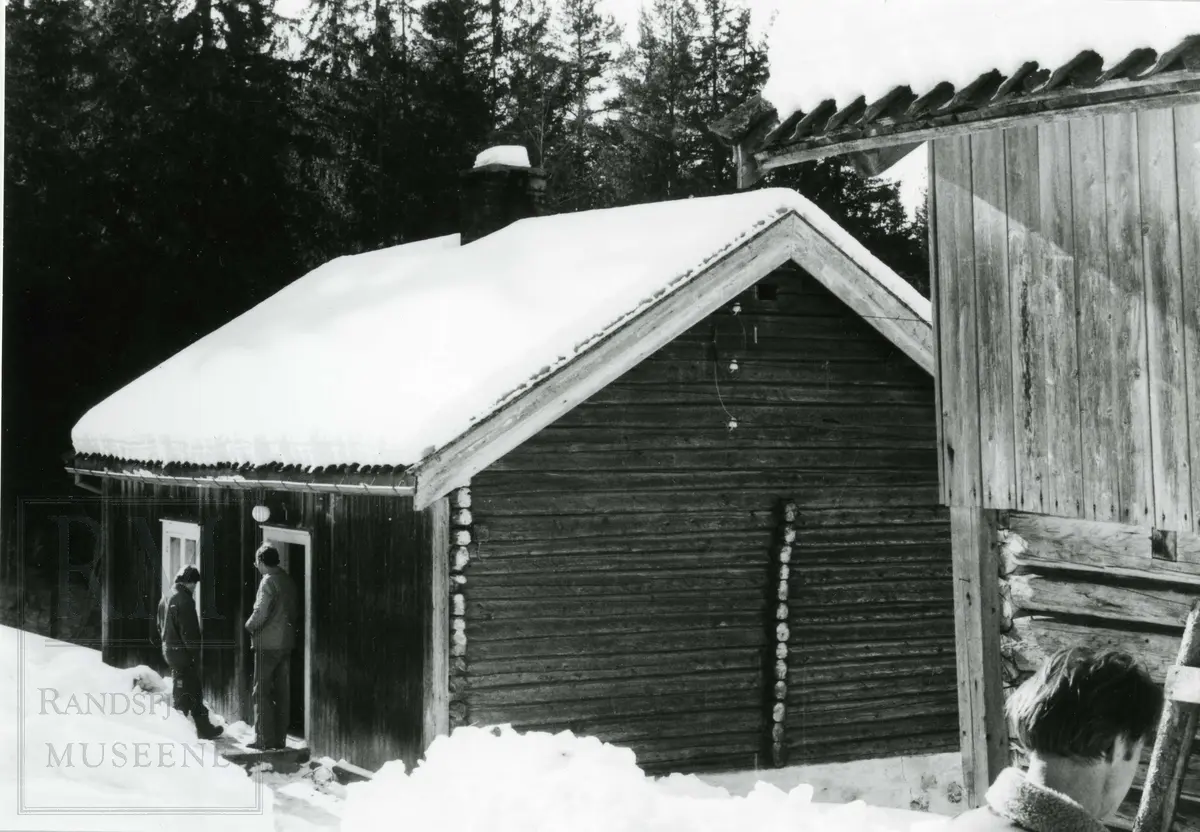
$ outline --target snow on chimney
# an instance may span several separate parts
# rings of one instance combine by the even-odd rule
[[[462,173],[460,184],[460,224],[461,244],[465,245],[521,219],[538,216],[541,211],[546,182],[545,171],[530,166],[528,153],[525,147],[513,145],[493,146],[477,155],[473,169]]]

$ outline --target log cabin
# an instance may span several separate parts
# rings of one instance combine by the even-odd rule
[[[733,147],[743,188],[768,177],[771,169],[842,154],[865,173],[880,173],[926,143],[937,379],[941,501],[951,512],[962,750],[968,802],[976,806],[993,777],[1021,753],[1009,744],[1003,709],[1006,695],[1057,648],[1077,644],[1125,649],[1141,657],[1160,682],[1175,659],[1188,608],[1200,593],[1200,174],[1200,13],[1192,4],[1064,4],[1062,9],[1018,3],[1005,6],[932,4],[928,19],[878,19],[879,36],[906,43],[869,68],[846,65],[821,73],[803,70],[809,44],[828,37],[837,20],[804,20],[799,8],[772,45],[792,60],[763,91],[712,128]],[[1200,757],[1193,757],[1176,829],[1200,829]],[[1128,829],[1139,795],[1136,788],[1117,818]],[[863,21],[868,0],[841,9]],[[992,37],[978,33],[979,14],[987,14]],[[905,54],[926,50],[925,63],[905,63]]]
[[[938,500],[931,304],[799,194],[781,189],[564,215],[539,216],[542,172],[502,154],[463,174],[462,234],[334,259],[97,404],[75,426],[68,471],[103,494],[103,659],[116,665],[156,664],[148,616],[180,563],[200,564],[205,696],[226,717],[250,720],[251,659],[241,627],[255,595],[254,550],[273,541],[306,598],[303,643],[294,661],[292,733],[317,753],[372,769],[393,758],[412,766],[435,737],[464,724],[507,724],[526,730],[572,730],[631,747],[647,771],[724,771],[813,762],[944,754],[958,749],[949,516]]]

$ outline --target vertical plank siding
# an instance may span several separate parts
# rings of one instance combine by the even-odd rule
[[[991,274],[987,276],[1010,283],[1012,300],[1009,336],[1011,340],[996,345],[993,350],[1012,354],[1015,395],[1010,406],[989,399],[992,409],[1003,408],[1014,410],[1016,473],[1015,503],[1008,504],[1037,511],[1043,510],[1046,502],[1044,474],[1047,457],[1045,390],[1045,330],[1048,324],[1032,312],[1041,308],[1042,288],[1037,260],[1041,181],[1038,172],[1039,145],[1037,127],[1027,127],[1002,132],[1003,152],[999,153],[983,141],[977,141],[980,167],[1004,170],[1006,174],[1008,229],[1008,274]],[[964,421],[970,423],[970,416],[964,413]],[[994,474],[989,470],[986,478],[990,480]],[[1007,507],[993,503],[992,507]]]
[[[1101,367],[1088,367],[1088,377],[1102,378],[1107,370],[1116,417],[1117,469],[1114,477],[1117,489],[1118,521],[1142,525],[1151,522],[1153,516],[1147,372],[1147,345],[1145,303],[1145,278],[1142,267],[1141,228],[1137,118],[1134,112],[1103,117],[1109,265],[1108,276],[1116,302],[1110,325],[1112,349]]]
[[[1200,418],[1197,390],[1200,272],[1197,135],[1196,105],[1015,128],[935,141],[932,157],[942,373],[941,451],[951,505],[992,507],[1098,521],[1113,521],[1174,530],[1198,530],[1194,507],[1200,484],[1195,474],[1200,448],[1192,424]],[[1011,313],[1005,322],[996,321],[996,311],[1007,302]],[[978,451],[980,472],[971,471],[971,455]],[[1009,458],[1005,445],[1011,428],[1014,456]]]
[[[167,487],[124,481],[107,483],[113,498],[108,506],[111,567],[105,593],[113,608],[103,651],[105,662],[120,666],[146,664],[163,670],[164,664],[151,636],[160,590],[162,518],[194,522],[202,526],[201,564],[204,646],[202,675],[206,702],[229,719],[252,719],[252,661],[244,624],[253,602],[258,579],[252,557],[261,537],[249,511],[262,498],[272,510],[271,524],[309,530],[313,549],[312,736],[307,738],[314,752],[372,768],[397,757],[413,766],[423,749],[428,646],[441,641],[430,631],[436,563],[429,555],[430,540],[443,532],[425,514],[414,514],[410,498],[268,492],[260,496],[234,490]],[[299,649],[292,662],[304,662]]]
[[[464,691],[472,723],[507,722],[530,729],[579,731],[632,747],[650,771],[770,766],[763,752],[770,727],[763,703],[776,681],[766,622],[777,615],[779,574],[771,559],[780,500],[793,497],[798,509],[789,575],[786,739],[789,763],[956,748],[956,704],[948,522],[939,500],[933,392],[930,378],[806,274],[782,269],[763,282],[778,291],[773,300],[749,291],[732,302],[472,480],[472,508],[477,546],[464,592],[468,637]]]
[[[1030,313],[1044,316],[1051,322],[1066,321],[1066,326],[1051,324],[1043,327],[1044,374],[1034,383],[1043,387],[1046,458],[1041,476],[1043,484],[1043,511],[1052,514],[1078,514],[1081,503],[1081,438],[1078,424],[1079,404],[1077,339],[1074,325],[1077,315],[1077,298],[1074,262],[1075,250],[1071,193],[1072,174],[1068,123],[1049,123],[1038,131],[1039,229],[1034,267],[1040,291],[1040,304]]]
[[[1111,353],[1112,314],[1116,301],[1108,277],[1107,227],[1104,167],[1104,133],[1102,119],[1069,121],[1073,173],[1072,196],[1077,255],[1075,260],[1079,313],[1076,329],[1081,367],[1091,368],[1089,374],[1080,374],[1080,429],[1084,450],[1082,469],[1082,505],[1078,517],[1101,521],[1118,520],[1117,488],[1112,474],[1118,470],[1119,444],[1107,440],[1119,429],[1114,419],[1116,408],[1111,399],[1112,389],[1107,371],[1102,371]]]
[[[1187,424],[1189,447],[1189,471],[1191,482],[1193,527],[1200,532],[1200,451],[1200,424],[1192,424],[1200,419],[1200,165],[1200,105],[1176,108],[1174,115],[1182,287],[1181,300],[1183,313],[1185,386],[1187,393]]]
[[[1011,341],[1011,301],[1007,278],[1009,225],[1005,202],[1006,167],[991,163],[1002,154],[1003,133],[993,132],[979,136],[980,152],[972,156],[974,246],[979,325],[979,355],[980,435],[982,468],[991,474],[983,484],[982,505],[986,507],[1007,507],[1013,504],[1017,479],[1015,468],[1015,442],[1013,408],[1013,354],[1007,346]]]
[[[943,461],[949,505],[977,505],[981,500],[980,435],[978,420],[965,418],[976,414],[980,395],[975,284],[976,280],[973,223],[971,139],[965,136],[938,141],[935,146],[936,165],[937,265],[939,276],[954,276],[951,280],[939,279],[939,338],[941,342],[941,399],[943,403]]]

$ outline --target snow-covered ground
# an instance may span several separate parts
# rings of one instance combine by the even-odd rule
[[[414,771],[408,773],[400,761],[386,764],[372,781],[344,786],[333,780],[333,760],[319,760],[288,774],[259,769],[252,774],[218,756],[213,743],[196,741],[193,725],[171,709],[163,680],[149,668],[117,669],[102,664],[98,652],[0,626],[0,655],[5,673],[0,691],[0,746],[17,751],[0,755],[0,814],[0,829],[67,830],[207,829],[300,832],[337,829],[361,831],[402,826],[408,832],[454,829],[458,832],[558,832],[563,829],[584,832],[739,832],[747,828],[786,828],[795,832],[933,832],[945,821],[932,815],[872,808],[861,802],[837,805],[814,803],[810,785],[796,785],[789,790],[740,774],[725,787],[691,776],[647,777],[630,750],[570,734],[519,734],[509,729],[466,728],[437,740]],[[244,739],[251,729],[237,722],[227,732]]]

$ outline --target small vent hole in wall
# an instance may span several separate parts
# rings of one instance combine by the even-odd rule
[[[756,299],[760,301],[777,301],[777,285],[760,283],[756,285]]]

